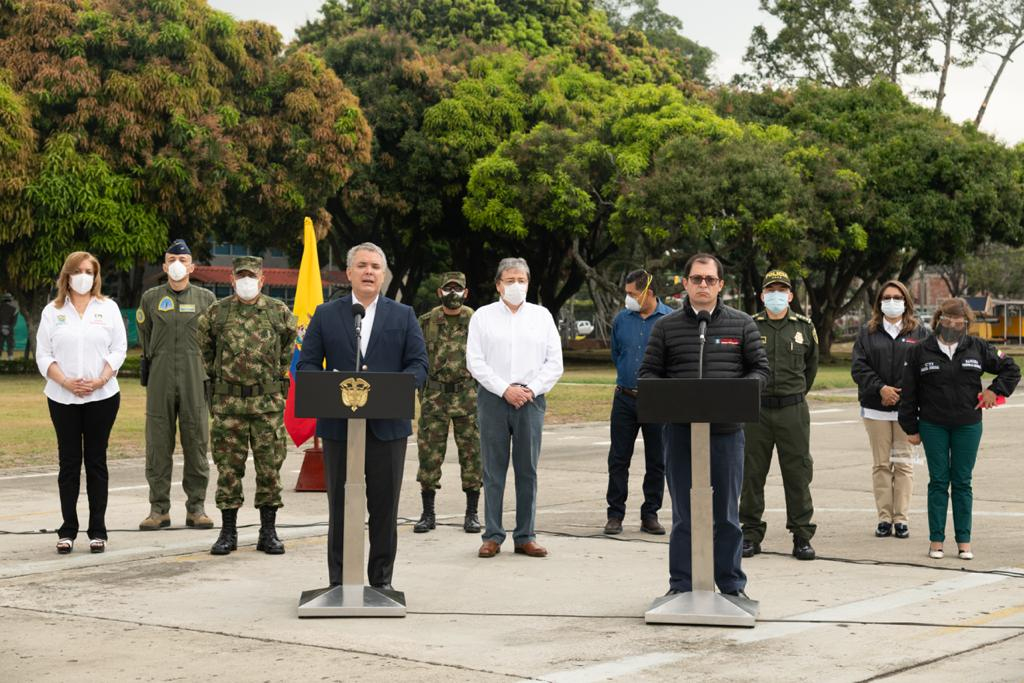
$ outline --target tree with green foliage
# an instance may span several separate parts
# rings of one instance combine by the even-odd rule
[[[0,233],[0,248],[9,266],[6,277],[21,278],[21,291],[33,292],[46,286],[38,269],[53,268],[54,260],[40,258],[39,244],[90,249],[108,266],[115,265],[133,276],[121,279],[123,304],[131,305],[141,289],[141,266],[159,254],[169,235],[188,239],[200,257],[217,235],[276,233],[276,240],[298,243],[302,214],[316,214],[321,225],[330,221],[323,207],[345,182],[354,161],[367,158],[370,133],[354,98],[317,56],[302,50],[281,58],[281,38],[274,28],[254,22],[240,22],[209,8],[204,0],[35,0],[31,2],[5,2],[0,9],[0,62],[4,66],[2,102],[18,104],[30,129],[31,144],[20,144],[20,192],[0,193],[5,212],[16,211],[20,220]],[[20,303],[31,322],[38,311],[38,295]]]

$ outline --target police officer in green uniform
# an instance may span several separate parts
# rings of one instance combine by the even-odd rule
[[[297,327],[297,319],[282,301],[260,294],[263,284],[262,259],[253,255],[234,258],[232,280],[236,294],[215,302],[199,321],[198,339],[203,359],[211,379],[211,410],[213,414],[211,445],[218,472],[216,503],[222,514],[222,531],[210,550],[213,555],[226,555],[237,548],[237,513],[244,500],[242,485],[248,453],[251,447],[256,475],[255,505],[260,511],[261,524],[257,549],[270,554],[281,554],[286,551],[276,532],[276,510],[282,506],[280,470],[286,455],[286,440],[283,415],[288,386],[287,379]]]
[[[762,396],[759,422],[745,425],[745,463],[739,515],[744,537],[742,551],[744,558],[760,553],[767,525],[762,519],[765,506],[764,488],[772,457],[773,448],[777,447],[784,489],[787,515],[787,528],[793,535],[793,556],[802,560],[814,560],[815,554],[810,542],[817,526],[812,523],[813,505],[809,488],[813,472],[813,463],[809,449],[810,425],[809,411],[805,398],[813,383],[818,368],[818,341],[816,331],[810,319],[790,310],[793,293],[790,279],[783,270],[771,270],[764,277],[761,297],[766,309],[754,316],[767,352],[771,373]]]
[[[437,291],[441,304],[417,319],[424,333],[429,360],[428,379],[420,394],[420,414],[417,437],[419,464],[417,479],[421,485],[423,512],[413,531],[417,533],[425,533],[435,528],[435,494],[440,485],[441,467],[444,461],[450,423],[452,424],[461,468],[462,488],[466,495],[467,503],[463,526],[465,533],[478,533],[481,529],[478,514],[478,504],[482,480],[476,408],[477,400],[476,384],[465,365],[469,322],[474,310],[464,305],[468,292],[464,273],[448,272],[442,275],[442,285]]]
[[[178,239],[169,246],[164,257],[163,269],[168,278],[166,283],[147,290],[142,296],[136,317],[143,358],[143,385],[147,387],[146,408],[146,475],[149,486],[150,514],[138,525],[141,530],[155,530],[170,526],[170,492],[173,454],[178,428],[184,457],[182,484],[186,497],[186,526],[205,529],[214,527],[204,508],[209,475],[207,448],[209,433],[209,415],[203,387],[207,377],[196,338],[197,320],[216,299],[209,290],[191,285],[189,276],[194,269],[191,253],[185,241]]]

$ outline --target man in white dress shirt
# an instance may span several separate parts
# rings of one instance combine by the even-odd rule
[[[480,431],[485,525],[479,557],[490,558],[498,554],[506,535],[502,522],[503,497],[510,458],[514,470],[516,494],[516,526],[513,532],[514,552],[533,557],[545,557],[548,551],[535,541],[537,472],[546,402],[545,396],[563,374],[561,342],[553,317],[545,307],[525,302],[530,272],[527,262],[520,258],[506,258],[499,263],[495,282],[500,300],[477,309],[470,321],[467,345],[467,368],[480,385],[478,393],[478,419]]]

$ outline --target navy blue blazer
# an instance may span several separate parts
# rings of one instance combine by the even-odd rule
[[[421,388],[427,379],[428,357],[422,332],[412,308],[380,295],[366,353],[360,363],[370,372],[407,372],[415,375],[417,388]],[[340,299],[317,306],[304,335],[297,371],[303,371],[350,371],[355,369],[356,353],[354,321],[351,311],[353,299],[351,294]],[[387,441],[408,437],[412,433],[411,420],[370,420],[366,421],[376,439]],[[322,418],[317,420],[316,432],[318,437],[343,441],[347,440],[347,420]]]

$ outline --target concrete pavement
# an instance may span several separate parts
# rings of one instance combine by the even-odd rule
[[[818,561],[801,563],[791,557],[777,465],[769,478],[766,553],[744,562],[750,596],[761,601],[761,619],[755,629],[644,625],[642,616],[650,601],[667,590],[667,538],[640,534],[638,513],[643,456],[634,461],[625,533],[618,537],[603,536],[608,426],[596,423],[547,429],[540,466],[538,538],[552,553],[543,560],[514,555],[510,543],[491,561],[476,558],[479,536],[463,534],[457,461],[451,444],[437,503],[446,524],[429,534],[412,534],[411,523],[420,514],[414,443],[409,446],[401,513],[409,522],[401,526],[395,584],[409,599],[408,618],[297,620],[295,611],[300,591],[325,585],[325,495],[287,491],[279,518],[288,553],[276,558],[254,551],[258,512],[246,506],[239,516],[242,548],[226,558],[208,555],[217,531],[185,530],[181,486],[172,493],[174,528],[157,532],[133,531],[149,508],[141,459],[111,463],[108,552],[91,556],[83,533],[70,557],[54,553],[55,535],[32,533],[59,524],[55,470],[0,471],[0,530],[17,533],[0,535],[0,665],[3,681],[90,680],[424,680],[664,681],[809,680],[858,681],[877,679],[1003,681],[1024,680],[1024,501],[1019,423],[1024,416],[1024,400],[1015,399],[988,414],[975,477],[974,562],[928,559],[924,506],[927,471],[917,470],[910,539],[875,539],[868,441],[853,403],[811,403]],[[292,450],[282,471],[293,486],[302,455]],[[250,501],[254,485],[251,466],[244,485]],[[511,476],[505,503],[514,501]]]

